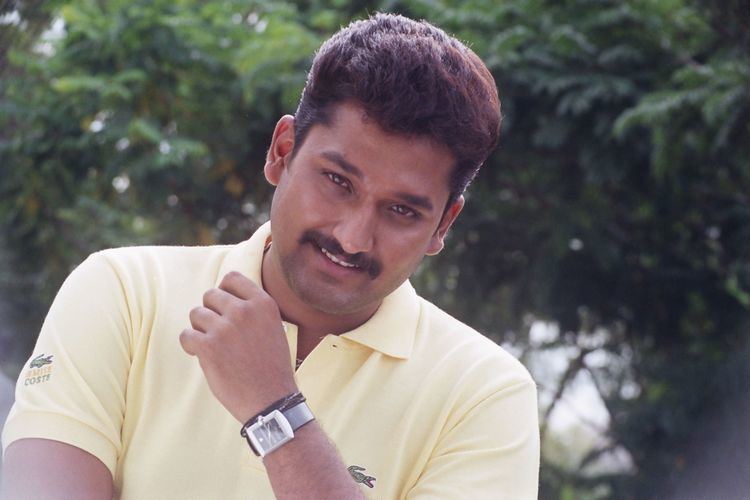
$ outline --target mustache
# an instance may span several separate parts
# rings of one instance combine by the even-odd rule
[[[356,266],[362,270],[368,273],[371,279],[375,279],[381,272],[382,267],[378,260],[362,252],[355,254],[350,254],[344,251],[341,245],[337,240],[322,233],[316,230],[306,230],[300,238],[300,244],[308,243],[312,243],[324,249],[335,256],[340,257],[347,262]]]

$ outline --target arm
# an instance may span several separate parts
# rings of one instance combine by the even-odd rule
[[[276,499],[331,499],[361,499],[366,498],[349,474],[337,451],[318,424],[314,421],[299,429],[293,440],[265,457],[264,462]]]
[[[276,401],[297,390],[287,341],[283,329],[279,310],[274,300],[254,283],[239,273],[230,271],[223,279],[218,289],[212,289],[204,294],[203,305],[192,310],[189,317],[193,328],[184,330],[180,336],[181,345],[186,352],[197,357],[212,392],[227,410],[237,419],[238,439],[240,426],[249,418]],[[345,499],[364,498],[358,486],[350,476],[336,450],[317,423],[314,421],[298,429],[293,440],[264,457],[264,462],[275,496],[280,500],[294,498],[319,499],[340,498]]]
[[[18,440],[9,445],[5,455],[0,493],[0,499],[5,500],[32,498],[40,500],[61,500],[73,498],[82,500],[111,499],[113,490],[112,477],[106,466],[94,456],[76,447],[56,441],[32,438]]]
[[[405,497],[409,500],[447,499],[498,500],[532,500],[538,498],[538,482],[540,458],[540,451],[536,389],[533,381],[528,379],[518,381],[484,398],[467,411],[455,424],[444,430],[435,449],[418,481]]]
[[[15,393],[16,399],[3,429],[4,465],[2,499],[58,498],[112,498],[112,475],[119,451],[125,387],[129,366],[128,313],[116,273],[105,257],[94,254],[72,272],[59,291],[44,322],[31,359],[41,356],[48,361],[40,368],[38,363],[27,362],[20,373]]]

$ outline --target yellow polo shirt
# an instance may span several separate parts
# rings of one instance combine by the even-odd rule
[[[246,241],[234,246],[121,248],[99,252],[86,259],[65,281],[49,311],[36,346],[17,383],[16,400],[3,431],[3,447],[20,438],[46,438],[72,444],[98,457],[113,474],[118,499],[262,499],[274,497],[263,465],[239,434],[240,425],[212,395],[197,361],[183,352],[177,336],[189,325],[188,314],[208,288],[216,287],[227,272],[237,270],[259,283],[264,244],[271,230],[267,224]],[[343,335],[327,335],[296,371],[297,382],[316,417],[369,499],[529,499],[537,497],[539,448],[535,384],[521,364],[495,344],[418,296],[408,281],[389,296],[369,322]],[[286,324],[291,360],[295,359],[297,328]]]

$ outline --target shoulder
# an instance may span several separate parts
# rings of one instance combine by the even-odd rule
[[[102,250],[91,255],[79,267],[105,267],[112,271],[122,284],[153,286],[159,282],[165,280],[196,279],[203,275],[214,277],[232,246],[228,245],[219,246],[140,246],[113,248]]]
[[[430,360],[430,363],[442,366],[445,371],[453,372],[462,379],[472,379],[472,385],[479,385],[491,392],[518,385],[529,386],[535,390],[535,384],[530,374],[523,364],[507,351],[484,335],[449,314],[430,302],[420,297],[420,317],[415,340],[415,354]]]
[[[232,245],[216,245],[212,246],[139,246],[112,248],[99,251],[88,257],[92,260],[102,260],[116,269],[132,269],[149,268],[170,269],[178,266],[184,269],[185,264],[196,265],[200,267],[206,267],[221,260],[233,247]]]
[[[413,354],[421,379],[415,391],[423,414],[429,412],[434,441],[428,441],[429,457],[415,484],[409,491],[409,497],[432,498],[436,493],[453,498],[473,497],[490,498],[536,498],[538,486],[539,454],[539,436],[536,386],[526,368],[508,352],[475,330],[424,299],[420,299],[420,320]]]
[[[143,313],[152,310],[159,301],[167,297],[172,304],[179,304],[182,298],[192,301],[198,295],[214,285],[226,255],[232,246],[181,247],[177,246],[140,246],[105,249],[89,255],[69,276],[60,291],[74,291],[67,294],[77,300],[93,300],[119,307],[125,305],[131,315],[139,311]]]

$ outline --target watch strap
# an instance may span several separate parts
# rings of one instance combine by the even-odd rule
[[[242,427],[241,434],[245,438],[245,429],[254,423],[261,417],[269,414],[276,410],[283,411],[301,402],[305,402],[305,398],[301,393],[297,391],[286,396],[272,403],[263,410],[249,418]]]
[[[241,429],[240,433],[242,437],[246,437],[246,429],[250,427],[262,417],[271,413],[275,410],[283,412],[287,409],[305,401],[305,397],[299,392],[294,392],[274,402],[270,405],[260,412],[254,415],[245,422]]]
[[[240,433],[246,440],[252,451],[258,456],[262,457],[276,449],[294,438],[294,431],[308,423],[314,419],[314,415],[301,394],[297,393],[294,399],[296,403],[280,405],[283,409],[275,409],[264,415],[260,414],[255,416],[242,427]],[[270,417],[276,420],[281,427],[287,427],[289,433],[284,441],[275,444],[266,449],[258,447],[262,446],[261,442],[254,443],[253,429],[259,426],[267,425],[267,419]],[[280,418],[286,421],[282,423]]]
[[[282,413],[289,423],[293,431],[295,431],[301,427],[315,419],[307,403],[303,401],[292,407],[286,410],[282,411]]]

